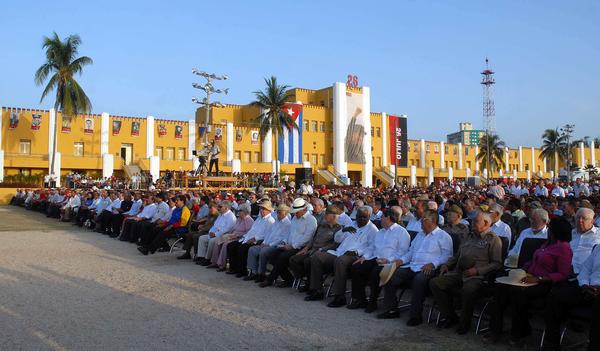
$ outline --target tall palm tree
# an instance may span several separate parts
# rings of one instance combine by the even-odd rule
[[[600,137],[595,137],[594,140],[594,144],[595,148],[600,148]]]
[[[555,176],[558,176],[559,161],[564,161],[567,155],[567,136],[559,132],[558,128],[553,129],[546,129],[542,135],[543,141],[540,155],[540,159],[546,158],[553,161],[554,166],[554,170]]]
[[[288,114],[283,112],[283,107],[290,100],[291,96],[288,85],[279,85],[275,76],[269,78],[265,78],[266,87],[264,91],[258,91],[254,92],[256,100],[250,105],[261,107],[261,113],[256,119],[260,126],[259,133],[262,141],[268,133],[271,132],[275,141],[278,142],[278,135],[284,134],[284,130],[299,129],[298,125]],[[275,146],[275,160],[278,161],[278,148]],[[276,175],[280,172],[276,167]]]
[[[77,74],[81,75],[84,66],[93,63],[92,59],[86,56],[82,56],[78,57],[78,47],[81,43],[81,38],[77,35],[72,35],[67,37],[63,42],[55,31],[51,37],[44,37],[42,47],[46,52],[46,62],[39,67],[35,74],[35,83],[40,86],[44,84],[48,77],[50,77],[43,91],[40,102],[54,90],[56,90],[54,108],[57,112],[62,112],[63,117],[66,115],[73,118],[78,114],[91,112],[91,103],[87,95],[74,77]],[[54,175],[55,157],[57,141],[58,118],[55,118],[54,133],[54,139],[51,158],[50,175]]]
[[[477,155],[477,159],[480,163],[481,170],[487,168],[490,173],[487,177],[492,178],[491,173],[496,170],[499,169],[503,162],[505,143],[501,140],[499,136],[495,134],[485,134],[480,138],[479,145],[479,152]]]

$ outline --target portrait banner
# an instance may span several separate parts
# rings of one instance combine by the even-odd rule
[[[42,120],[42,116],[39,114],[34,114],[32,115],[31,130],[39,130],[41,126]]]
[[[131,133],[132,136],[139,136],[140,126],[140,122],[132,122]]]
[[[214,140],[220,140],[222,139],[222,135],[223,131],[221,127],[217,127],[216,129],[215,127],[215,135]]]
[[[243,134],[242,135],[242,130],[238,128],[236,131],[236,142],[242,142]]]
[[[94,119],[90,117],[86,117],[84,123],[84,133],[87,134],[93,134],[94,130]]]
[[[158,133],[159,137],[162,137],[167,135],[167,129],[166,125],[162,124],[159,124],[158,127]]]
[[[347,118],[348,123],[347,127],[347,131],[345,139],[345,158],[346,162],[364,164],[365,162],[365,156],[363,144],[363,141],[366,134],[365,129],[365,118],[363,104],[363,98],[362,94],[347,92],[346,94],[347,112],[348,113]]]
[[[9,129],[16,129],[18,126],[20,118],[20,116],[19,112],[15,111],[11,111],[9,119]]]
[[[251,131],[251,144],[253,145],[257,145],[259,141],[259,132],[257,131]]]
[[[117,135],[119,134],[121,129],[122,121],[118,120],[116,120],[112,122],[112,133],[113,135]]]
[[[70,133],[71,131],[72,118],[70,116],[62,115],[62,121],[61,128],[61,132],[66,133]]]
[[[400,117],[389,115],[388,118],[389,146],[390,164],[394,165],[397,167],[407,167],[407,153],[408,149],[407,132],[407,119],[404,117]]]
[[[176,125],[175,128],[175,139],[182,139],[182,135],[183,127],[180,125]]]

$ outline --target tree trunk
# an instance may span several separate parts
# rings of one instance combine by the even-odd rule
[[[558,150],[555,150],[554,155],[554,173],[555,171],[554,177],[557,178],[558,178],[559,175],[558,170]]]
[[[272,129],[273,138],[275,142],[274,152],[275,158],[274,156],[275,166],[275,175],[277,175],[277,180],[279,183],[279,171],[278,152],[278,133],[276,129]],[[275,184],[276,187],[279,184]]]

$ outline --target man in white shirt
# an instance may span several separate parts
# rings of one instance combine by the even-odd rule
[[[367,245],[365,253],[356,261],[351,265],[352,291],[352,303],[346,307],[349,309],[354,309],[365,308],[365,312],[369,313],[374,312],[377,308],[377,301],[380,291],[380,273],[384,265],[391,263],[406,254],[409,248],[411,240],[410,236],[406,230],[398,224],[402,211],[398,206],[394,209],[385,209],[382,215],[381,220],[382,227]],[[367,302],[365,289],[368,284],[370,292],[369,300]]]
[[[543,350],[559,350],[561,336],[560,332],[562,323],[567,311],[575,307],[581,307],[590,310],[592,319],[590,325],[588,351],[594,350],[600,350],[600,246],[596,246],[592,251],[586,260],[582,263],[580,272],[577,278],[578,286],[564,286],[556,287],[552,290],[546,303],[545,320],[545,335]]]
[[[355,261],[367,251],[368,242],[372,241],[378,230],[376,226],[369,220],[371,213],[370,207],[362,207],[357,210],[357,218],[356,223],[349,227],[345,227],[334,235],[334,241],[341,244],[336,249],[325,252],[317,252],[311,256],[310,293],[304,300],[309,301],[321,300],[324,298],[322,292],[323,277],[324,273],[334,273],[333,290],[335,297],[333,301],[328,304],[329,307],[340,307],[346,305],[345,293],[347,280],[351,264]]]
[[[283,282],[277,287],[291,287],[293,282],[293,277],[289,269],[289,264],[290,258],[298,252],[311,240],[317,229],[317,220],[308,211],[308,203],[302,198],[298,198],[294,200],[290,213],[294,216],[291,221],[289,236],[284,240],[282,244],[278,245],[278,251],[273,254],[270,261],[273,264],[273,268],[266,280],[259,284],[260,288],[272,285],[279,276],[283,277]]]
[[[219,210],[220,214],[207,235],[203,235],[199,237],[198,242],[197,257],[206,259],[199,263],[204,266],[209,266],[213,248],[218,239],[224,234],[231,232],[235,226],[236,218],[231,209],[231,202],[227,200],[224,200],[219,203]]]
[[[260,244],[266,236],[272,229],[275,222],[275,218],[272,215],[273,210],[271,200],[265,200],[258,202],[259,210],[259,214],[249,231],[244,234],[238,241],[230,242],[227,247],[227,256],[229,260],[230,266],[229,270],[226,274],[234,274],[239,278],[247,276],[246,266],[247,268],[248,253],[249,249],[255,245]]]
[[[522,188],[519,180],[516,180],[509,188],[510,193],[514,196],[518,198],[519,197],[522,195]]]
[[[540,180],[538,184],[536,185],[534,195],[539,197],[542,196],[544,197],[548,197],[548,189],[546,188],[544,180]]]
[[[590,195],[589,187],[583,182],[581,178],[577,178],[575,186],[574,184],[573,190],[575,197],[578,198],[581,196],[586,196],[586,197]]]
[[[494,222],[490,229],[493,233],[500,237],[506,237],[510,244],[512,236],[512,231],[509,225],[501,221],[501,217],[504,212],[504,207],[496,203],[494,203],[489,206],[491,213],[492,220]]]
[[[278,246],[283,244],[290,234],[291,221],[288,215],[290,210],[289,206],[282,204],[277,207],[277,219],[271,228],[266,234],[262,243],[258,245],[253,246],[248,250],[247,267],[251,274],[242,280],[248,281],[253,280],[258,283],[263,282],[266,278],[266,270],[268,261],[278,250]]]
[[[155,214],[157,210],[157,206],[151,198],[145,198],[142,200],[143,208],[140,213],[132,217],[127,217],[123,223],[119,240],[124,241],[134,242],[138,241],[136,236],[135,241],[132,235],[133,227],[139,223],[143,221],[149,222]]]
[[[597,227],[594,226],[594,211],[588,208],[581,207],[576,214],[576,228],[573,229],[572,234],[572,238],[570,245],[573,252],[573,257],[572,264],[574,273],[578,274],[581,269],[581,267],[590,254],[594,246],[600,244],[600,232]]]
[[[409,233],[412,237],[421,230],[421,218],[425,212],[428,200],[419,200],[415,205],[415,216],[407,223],[406,228]]]
[[[422,323],[422,312],[428,284],[430,279],[435,276],[434,272],[453,255],[453,242],[449,234],[439,228],[437,224],[437,211],[427,211],[424,215],[422,223],[422,229],[413,240],[407,253],[395,260],[398,268],[384,287],[384,307],[386,311],[377,317],[381,319],[399,318],[397,291],[400,287],[410,283],[411,291],[411,302],[409,318],[407,322],[408,326],[415,326]]]
[[[528,238],[532,238],[547,239],[547,224],[549,221],[549,216],[546,210],[539,208],[531,210],[530,215],[531,226],[521,232],[515,243],[515,244],[509,252],[505,264],[508,266],[515,266],[518,260],[523,241]],[[495,233],[493,229],[491,231]]]
[[[565,198],[566,196],[565,190],[561,185],[561,183],[557,182],[556,183],[553,189],[552,190],[551,195],[555,197],[561,198]]]

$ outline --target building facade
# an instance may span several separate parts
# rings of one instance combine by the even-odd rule
[[[205,140],[215,141],[221,150],[219,162],[223,172],[266,173],[278,172],[292,176],[298,167],[311,167],[316,184],[360,182],[364,186],[372,186],[379,180],[388,185],[396,179],[404,179],[410,184],[426,185],[436,180],[458,178],[486,174],[477,161],[478,146],[473,141],[453,143],[407,138],[406,116],[371,111],[369,87],[350,88],[341,83],[317,90],[296,88],[291,90],[290,102],[284,110],[296,121],[297,127],[276,137],[269,132],[261,139],[258,118],[263,111],[253,105],[228,105],[210,110],[209,125],[205,125],[206,109],[196,109],[195,120],[181,121],[156,118],[152,116],[132,117],[113,115],[107,113],[77,116],[70,118],[54,111],[3,107],[0,122],[0,176],[19,174],[49,174],[55,120],[58,124],[55,174],[64,175],[72,171],[91,173],[101,177],[121,174],[129,167],[138,167],[157,177],[166,170],[193,170],[199,165],[193,151],[202,150]],[[540,158],[540,148],[519,146],[505,149],[504,163],[495,176],[510,176],[522,179],[554,176],[554,170],[562,168],[563,164],[551,165],[547,160]],[[589,149],[581,145],[573,150],[573,161],[579,165],[596,164],[598,150],[592,145]]]

